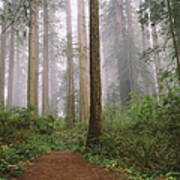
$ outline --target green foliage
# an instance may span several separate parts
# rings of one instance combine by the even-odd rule
[[[73,128],[67,130],[63,119],[57,120],[51,116],[43,117],[36,117],[31,115],[31,111],[26,108],[9,110],[5,110],[1,106],[0,119],[0,177],[5,178],[19,176],[24,170],[24,164],[29,162],[40,156],[53,150],[65,150],[72,149],[77,151],[84,155],[89,161],[97,164],[103,167],[107,170],[117,171],[127,178],[134,180],[152,180],[157,179],[178,180],[180,165],[180,146],[179,142],[180,134],[180,104],[179,87],[175,91],[170,90],[167,96],[163,97],[163,104],[159,105],[156,101],[156,96],[151,97],[147,96],[143,97],[135,94],[131,96],[132,98],[127,107],[119,109],[110,106],[106,106],[103,112],[104,121],[103,126],[103,133],[98,142],[88,149],[86,148],[87,122],[76,123]]]
[[[12,110],[4,110],[4,107],[1,106],[0,109],[0,177],[14,177],[20,175],[24,170],[24,164],[44,154],[54,150],[58,149],[59,145],[59,140],[57,132],[57,127],[58,121],[51,116],[43,117],[35,117],[31,115],[31,111],[25,108],[20,108],[22,109],[17,108]]]
[[[65,147],[63,148],[68,149],[79,150],[80,152],[84,152],[82,151],[85,150],[86,139],[87,133],[87,122],[85,121],[83,121],[79,123],[76,123],[72,129],[66,129],[62,127],[62,128],[59,132],[60,143],[61,147]]]
[[[143,179],[150,180],[158,178],[171,179],[178,179],[180,166],[180,146],[179,142],[180,134],[180,102],[179,89],[176,91],[170,91],[168,95],[164,97],[163,104],[159,105],[156,101],[156,96],[152,97],[146,96],[143,98],[135,95],[129,103],[129,107],[124,110],[119,110],[111,112],[107,107],[103,115],[111,119],[109,121],[105,118],[106,121],[103,134],[98,145],[95,145],[85,153],[85,157],[103,167],[111,170],[120,172],[130,179]]]

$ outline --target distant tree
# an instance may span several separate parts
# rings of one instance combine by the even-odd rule
[[[6,49],[6,38],[7,22],[7,16],[8,4],[8,0],[4,0],[3,14],[2,19],[2,26],[1,43],[1,57],[0,74],[0,100],[3,105],[4,105],[4,98],[5,82],[5,65]]]
[[[176,34],[175,30],[175,26],[176,26],[178,22],[177,20],[177,16],[179,15],[175,14],[174,15],[174,22],[173,24],[173,20],[173,16],[171,7],[170,0],[167,0],[168,12],[170,27],[170,29],[173,41],[174,51],[175,49],[175,54],[177,65],[177,71],[179,78],[179,82],[180,80],[180,51],[179,53],[180,48],[180,44],[179,42],[177,43],[176,37],[175,32]],[[180,27],[179,28],[178,26],[178,33],[177,34],[178,38],[177,39],[180,40]],[[177,0],[174,1],[174,2],[177,6],[179,9],[180,12],[180,4],[179,6]],[[175,25],[174,23],[176,23]],[[178,47],[179,45],[179,49]],[[179,16],[180,18],[180,15]],[[180,26],[180,23],[179,25]]]
[[[173,66],[166,67],[166,70],[170,71],[172,70],[174,66],[176,60],[177,71],[176,71],[180,80],[180,42],[179,44],[180,36],[180,24],[178,19],[180,18],[180,8],[179,1],[177,0],[165,0],[167,1],[161,0],[157,1],[151,0],[144,0],[140,7],[140,21],[142,25],[144,25],[149,26],[149,22],[151,22],[152,32],[152,36],[154,36],[153,41],[153,45],[157,44],[157,40],[156,37],[164,37],[162,38],[161,39],[161,46],[154,48],[152,49],[155,53],[154,57],[156,58],[157,52],[161,49],[165,55],[164,59],[166,59],[167,55],[169,55],[170,59],[175,61],[169,61],[169,63]],[[162,75],[160,71],[159,73],[160,68],[156,68],[159,69],[157,72],[158,75]],[[158,27],[158,31],[156,31],[156,27]],[[168,46],[171,44],[173,46]],[[170,53],[172,51],[175,53]],[[163,61],[162,65],[165,62]],[[150,16],[149,18],[149,14],[150,12]],[[163,44],[163,49],[162,47]]]
[[[38,61],[37,54],[37,17],[37,0],[30,0],[30,21],[29,38],[29,53],[28,70],[28,106],[32,105],[36,108],[35,109],[33,112],[33,114],[37,115],[37,59]]]
[[[78,30],[79,48],[79,59],[80,83],[80,121],[85,120],[85,121],[89,121],[89,101],[90,103],[89,96],[89,68],[88,57],[87,40],[86,23],[85,16],[86,18],[85,11],[85,7],[84,0],[78,0]]]
[[[43,46],[43,113],[44,115],[48,113],[49,109],[49,84],[48,78],[49,76],[48,77],[49,71],[49,56],[48,49],[49,51],[49,47],[48,43],[49,44],[48,40],[49,28],[48,26],[49,22],[48,8],[48,4],[47,0],[45,0],[44,3],[44,29],[43,40],[44,38],[43,44],[44,48]]]
[[[14,62],[15,58],[14,60],[15,44],[15,32],[14,23],[11,28],[10,46],[10,50],[9,63],[8,81],[8,94],[7,105],[9,108],[12,107],[13,99],[13,86],[14,80],[13,82],[14,70]]]
[[[71,127],[74,119],[74,111],[75,113],[74,106],[74,96],[73,92],[74,90],[73,73],[73,57],[72,40],[72,27],[71,10],[71,2],[70,0],[66,0],[66,18],[67,36],[67,99],[66,104],[67,102],[66,109],[66,117],[67,127]]]
[[[91,0],[90,3],[90,118],[88,134],[87,139],[87,147],[91,146],[94,142],[94,140],[98,138],[101,134],[102,122],[102,115],[101,94],[101,83],[100,62],[100,48],[99,27],[99,1],[97,0]]]
[[[59,88],[59,83],[58,81],[59,77],[57,72],[58,72],[57,62],[58,62],[59,57],[57,57],[56,52],[56,48],[55,50],[56,44],[57,43],[59,43],[59,41],[57,41],[56,34],[53,23],[50,23],[49,26],[49,61],[49,92],[50,90],[49,96],[50,94],[49,111],[50,113],[55,115],[56,117],[57,113],[57,98],[59,94],[60,93],[57,93],[58,86]],[[54,22],[55,18],[55,9],[50,6],[49,7],[49,14],[51,14],[51,16],[49,18],[49,22]]]
[[[24,97],[22,98],[23,94],[22,96],[21,80],[22,76],[23,78],[22,73],[22,68],[20,66],[20,42],[17,35],[16,34],[16,39],[15,37],[16,43],[15,42],[16,46],[16,53],[15,51],[16,56],[14,66],[14,71],[13,82],[14,80],[13,87],[13,106],[21,106],[21,103],[24,98]]]

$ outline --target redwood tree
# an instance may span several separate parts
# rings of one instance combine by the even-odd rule
[[[90,104],[90,118],[89,129],[87,139],[87,147],[91,146],[91,145],[97,141],[93,140],[97,140],[101,134],[102,113],[101,96],[101,86],[100,65],[100,47],[99,26],[99,1],[97,0],[90,0]]]
[[[4,6],[2,20],[2,26],[1,43],[1,58],[0,75],[0,100],[3,105],[4,103],[4,96],[5,80],[5,62],[6,46],[6,34],[7,18],[7,14],[8,4],[8,0],[4,0]]]
[[[72,27],[71,10],[71,2],[70,0],[66,0],[66,17],[67,35],[67,98],[66,113],[66,117],[67,127],[73,126],[72,125],[74,118],[74,97],[73,92],[74,88],[73,81],[73,57],[72,40]]]
[[[48,33],[49,29],[48,25],[49,21],[48,14],[48,2],[46,1],[44,1],[44,33],[43,37],[44,41],[43,58],[43,114],[44,116],[47,112],[48,114],[49,108],[49,96],[48,98],[49,92],[48,78],[49,70],[49,60],[48,56],[49,58],[48,51],[49,47],[48,46]]]
[[[33,114],[37,114],[37,59],[38,61],[37,52],[37,42],[38,44],[37,37],[37,0],[30,0],[30,21],[29,38],[29,54],[28,71],[28,106],[32,104],[35,108]]]
[[[80,88],[80,121],[85,120],[83,121],[88,121],[89,119],[89,78],[88,56],[87,41],[87,37],[85,15],[85,5],[84,0],[78,0],[78,31],[79,49],[79,68]]]
[[[13,95],[13,87],[14,81],[13,83],[14,69],[14,59],[15,43],[15,30],[14,25],[12,25],[11,30],[10,46],[10,50],[9,63],[9,68],[8,83],[8,94],[7,105],[10,109],[12,107]]]

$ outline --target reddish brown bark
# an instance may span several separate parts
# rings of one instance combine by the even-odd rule
[[[90,119],[88,135],[87,140],[87,147],[91,146],[95,139],[99,139],[97,138],[101,135],[102,121],[102,115],[101,94],[101,83],[100,62],[100,47],[99,26],[99,1],[97,0],[91,0],[90,3],[90,103],[91,101],[90,108]]]

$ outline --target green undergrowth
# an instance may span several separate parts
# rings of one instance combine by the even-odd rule
[[[85,143],[87,132],[87,122],[76,123],[70,130],[66,129],[65,123],[63,119],[56,119],[51,115],[44,117],[37,116],[33,116],[31,110],[24,108],[6,109],[2,106],[0,106],[0,180],[10,179],[18,176],[22,174],[25,170],[25,164],[30,163],[39,157],[43,155],[52,151],[70,150],[74,150],[78,148],[83,146]]]
[[[110,111],[110,109],[104,111],[104,116],[106,114],[102,137],[101,136],[98,144],[94,145],[87,151],[82,151],[80,146],[79,152],[92,162],[97,164],[109,170],[121,172],[122,175],[130,179],[137,180],[143,179],[148,180],[171,179],[176,180],[180,180],[180,106],[180,100],[179,91],[175,92],[170,92],[163,100],[163,105],[159,105],[156,100],[156,96],[152,97],[147,96],[143,98],[136,96],[131,101],[128,108],[125,110]],[[111,119],[106,117],[111,117]],[[110,114],[107,113],[114,113]]]
[[[7,109],[6,111],[1,105],[0,116],[0,178],[8,178],[15,177],[21,174],[25,169],[24,167],[25,163],[28,163],[36,158],[53,150],[60,150],[64,148],[60,146],[57,130],[56,120],[52,116],[42,117],[36,117],[31,115],[31,111],[22,107],[21,109],[17,108],[12,110]]]
[[[25,108],[19,109],[5,110],[2,106],[0,112],[0,179],[15,177],[19,175],[25,170],[24,165],[32,161],[36,158],[42,155],[55,150],[74,150],[80,153],[91,162],[100,165],[105,169],[120,172],[123,177],[134,180],[157,180],[161,179],[174,180],[179,180],[180,174],[180,103],[179,88],[177,91],[169,93],[163,100],[162,105],[159,105],[156,100],[156,96],[150,97],[149,96],[141,97],[135,94],[126,109],[113,109],[109,107],[104,108],[103,115],[103,131],[98,144],[94,144],[90,149],[85,148],[88,126],[87,122],[75,123],[72,128],[66,129],[65,123],[63,119],[56,120],[51,115],[44,117],[35,117],[31,115],[31,111]]]

